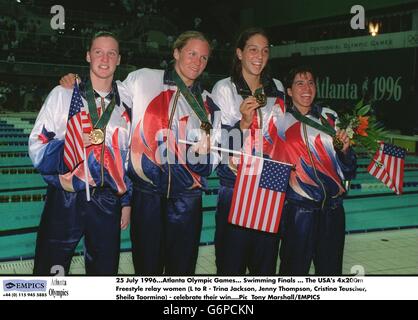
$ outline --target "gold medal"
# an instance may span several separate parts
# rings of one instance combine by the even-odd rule
[[[90,134],[90,139],[92,144],[97,145],[102,144],[104,140],[104,133],[101,129],[97,128],[94,128]]]
[[[260,107],[264,107],[265,106],[267,102],[267,98],[265,94],[261,93],[258,93],[254,94],[254,96],[257,102],[260,106]]]
[[[201,129],[205,131],[206,134],[210,134],[210,130],[212,129],[212,125],[208,122],[202,122],[200,126]]]
[[[340,151],[342,150],[344,145],[343,143],[338,137],[334,136],[333,139],[333,143],[334,147],[336,150]]]

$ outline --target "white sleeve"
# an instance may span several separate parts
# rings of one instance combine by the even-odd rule
[[[140,74],[140,70],[135,70],[137,71],[130,72],[126,78],[122,83],[127,92],[127,96],[128,94],[132,99],[135,93],[135,85],[139,78]]]
[[[72,90],[57,86],[50,93],[47,97],[37,117],[34,127],[31,132],[29,139],[29,155],[35,167],[43,174],[54,174],[62,169],[63,161],[62,157],[63,143],[65,138],[66,126]]]
[[[232,85],[226,85],[225,79],[218,82],[214,87],[211,95],[216,105],[220,108],[221,112],[221,121],[223,125],[230,126],[234,126],[241,118],[239,111],[240,110],[235,110],[240,107],[235,105],[233,93],[232,89]],[[240,115],[237,116],[237,111]]]

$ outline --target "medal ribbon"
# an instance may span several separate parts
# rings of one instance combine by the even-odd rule
[[[304,123],[325,133],[326,133],[331,136],[334,137],[336,133],[336,131],[322,115],[320,117],[322,124],[319,123],[303,115],[294,107],[293,108],[289,110],[296,119]]]
[[[106,109],[102,111],[102,115],[99,119],[92,84],[90,80],[87,80],[86,85],[86,96],[88,104],[89,111],[92,122],[94,128],[98,128],[102,129],[105,128],[110,119],[112,113],[115,106],[115,95],[114,93],[110,103]]]
[[[196,94],[196,98],[186,86],[183,81],[177,73],[175,69],[173,69],[173,79],[182,94],[196,115],[202,123],[202,128],[206,131],[212,129],[212,125],[210,123],[208,119],[204,105],[203,99],[200,93]]]

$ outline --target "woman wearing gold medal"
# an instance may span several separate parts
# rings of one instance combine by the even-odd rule
[[[159,70],[144,68],[130,73],[124,83],[132,94],[134,103],[133,112],[133,133],[128,173],[134,183],[131,232],[133,262],[136,274],[145,275],[189,275],[194,274],[197,261],[202,223],[202,190],[207,187],[206,177],[211,174],[214,154],[210,152],[209,131],[212,126],[217,127],[221,119],[214,114],[217,108],[208,97],[208,92],[202,89],[199,78],[206,67],[211,51],[209,43],[202,33],[194,31],[186,31],[177,38],[173,46],[174,63],[165,70]],[[201,141],[192,147],[183,144],[180,140],[192,142]],[[195,155],[195,161],[190,160]]]
[[[296,170],[291,172],[281,222],[280,275],[308,275],[313,260],[316,275],[340,275],[342,271],[342,265],[345,231],[345,215],[343,205],[343,197],[346,191],[342,180],[350,180],[354,177],[356,169],[356,156],[350,145],[350,140],[345,131],[337,129],[338,117],[335,111],[314,103],[316,94],[315,77],[311,69],[307,67],[298,67],[290,71],[285,83],[290,100],[287,107],[285,117],[276,123],[277,134],[272,137],[272,142],[269,154],[280,161],[290,162],[296,165]]]
[[[51,91],[43,105],[30,136],[29,143],[29,153],[34,165],[48,184],[46,199],[37,238],[34,267],[34,275],[53,275],[57,267],[61,266],[66,275],[69,271],[71,259],[79,241],[84,237],[86,275],[117,275],[120,247],[120,230],[127,228],[130,218],[131,183],[127,177],[125,163],[128,155],[131,127],[130,119],[132,100],[120,82],[113,79],[114,73],[121,59],[118,41],[111,32],[99,32],[93,36],[85,58],[90,66],[89,73],[85,80],[78,85],[73,86],[74,76],[68,89],[59,85]]]
[[[137,275],[187,275],[194,274],[198,255],[200,236],[202,225],[202,192],[207,186],[206,177],[210,175],[218,154],[210,151],[210,131],[212,127],[220,127],[220,118],[217,114],[218,108],[213,104],[208,92],[202,89],[199,78],[205,69],[210,55],[211,49],[208,41],[202,33],[195,31],[186,31],[179,35],[173,46],[174,63],[165,70],[143,68],[130,73],[123,83],[133,100],[132,119],[132,134],[128,166],[128,173],[133,185],[131,228],[132,254],[135,271]],[[91,141],[96,139],[96,132],[88,137]],[[184,143],[185,140],[196,144],[192,146]],[[66,83],[69,76],[61,80]]]
[[[218,81],[212,91],[212,97],[221,110],[223,128],[228,131],[231,143],[222,138],[222,145],[230,149],[234,149],[261,156],[267,156],[263,150],[263,141],[273,133],[268,130],[272,127],[273,119],[282,117],[284,113],[284,90],[281,82],[269,76],[267,70],[269,55],[269,42],[265,32],[261,29],[255,28],[246,30],[239,36],[233,61],[231,77]],[[217,274],[222,275],[244,275],[248,269],[249,273],[255,275],[275,275],[278,252],[279,238],[277,234],[243,228],[228,223],[228,216],[231,205],[237,170],[236,159],[224,153],[222,160],[222,164],[218,166],[217,172],[220,178],[220,185],[216,216],[216,228],[215,241]]]

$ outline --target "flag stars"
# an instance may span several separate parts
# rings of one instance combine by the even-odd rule
[[[405,158],[406,150],[397,146],[390,144],[384,144],[383,148],[383,152],[388,155],[390,155],[399,158]]]
[[[265,160],[263,166],[260,179],[260,187],[272,190],[279,192],[285,192],[286,190],[290,172],[290,167],[286,165],[282,165],[271,161]]]

